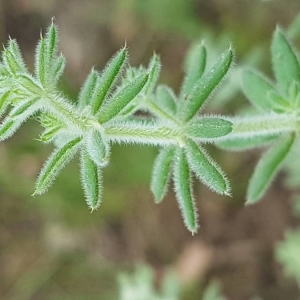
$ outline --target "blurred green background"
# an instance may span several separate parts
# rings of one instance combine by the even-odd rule
[[[291,193],[285,188],[280,176],[261,203],[245,208],[243,204],[247,181],[259,156],[259,151],[232,154],[212,148],[213,154],[232,180],[233,198],[219,197],[199,184],[195,184],[195,194],[199,210],[200,232],[194,237],[184,228],[174,194],[170,192],[161,205],[155,205],[149,187],[151,168],[157,149],[149,147],[129,146],[113,146],[111,165],[105,170],[103,203],[99,210],[91,214],[85,203],[78,176],[78,162],[73,163],[66,168],[48,193],[44,196],[32,197],[35,179],[52,146],[44,146],[36,140],[41,131],[35,120],[30,120],[13,138],[0,144],[0,300],[70,300],[119,299],[118,275],[122,272],[130,272],[141,262],[150,265],[154,273],[154,287],[159,287],[167,270],[172,270],[182,286],[180,300],[201,300],[204,289],[213,279],[219,282],[225,297],[235,300],[252,299],[277,300],[282,299],[295,300],[300,298],[299,288],[293,279],[286,278],[275,258],[274,246],[283,238],[286,229],[300,225],[292,210]],[[1,0],[0,5],[0,40],[4,45],[9,36],[17,39],[28,64],[32,69],[35,46],[41,31],[45,32],[53,16],[60,29],[60,47],[67,60],[67,69],[61,85],[64,92],[74,98],[91,68],[101,69],[112,55],[126,43],[129,48],[131,65],[146,64],[155,50],[161,57],[163,65],[161,80],[178,91],[183,76],[182,67],[186,51],[193,43],[203,39],[209,46],[211,60],[230,43],[234,45],[237,67],[228,78],[228,85],[216,92],[205,112],[233,114],[248,105],[238,88],[238,67],[245,64],[256,65],[267,74],[271,74],[269,45],[276,23],[287,29],[300,11],[299,0],[274,1],[251,0],[86,0]],[[299,47],[300,33],[291,29],[290,35]]]

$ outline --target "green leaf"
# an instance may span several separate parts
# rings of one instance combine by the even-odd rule
[[[45,130],[41,135],[39,139],[41,142],[48,143],[52,141],[53,139],[61,129],[63,127],[59,126],[55,126],[57,127],[52,127]]]
[[[10,97],[11,93],[11,91],[9,90],[5,90],[7,91],[2,92],[0,98],[0,117],[5,113],[11,101]]]
[[[0,125],[0,141],[7,139],[13,135],[27,119],[37,111],[41,107],[37,104],[36,106],[35,103],[36,99],[35,98],[31,98],[19,102],[10,112],[9,114]]]
[[[217,146],[222,149],[230,151],[242,151],[251,149],[264,146],[268,144],[278,137],[278,135],[272,134],[264,136],[254,136],[250,137],[236,136],[231,137],[231,136],[226,137],[225,139],[221,141],[216,143]]]
[[[215,138],[224,136],[228,134],[232,131],[232,128],[233,124],[229,121],[221,118],[215,117],[203,117],[189,123],[186,132],[190,137],[197,138]]]
[[[273,66],[278,86],[283,94],[287,97],[289,92],[290,87],[294,80],[298,82],[300,81],[300,69],[298,59],[291,46],[279,28],[277,28],[273,36],[271,48]]]
[[[54,115],[50,113],[45,113],[44,111],[39,117],[39,121],[41,122],[42,126],[46,128],[51,127],[58,127],[56,126],[63,127],[64,125],[64,123],[55,116]]]
[[[99,110],[105,98],[108,94],[116,81],[119,77],[127,60],[127,49],[123,48],[108,62],[100,77],[98,78],[96,86],[91,101],[92,111],[95,115]]]
[[[45,40],[46,42],[46,62],[51,65],[54,63],[58,45],[58,29],[56,25],[52,24],[51,24],[47,31]]]
[[[7,118],[1,123],[0,128],[0,141],[2,141],[8,138],[15,132],[14,127],[16,126],[16,122],[9,118]]]
[[[102,192],[102,184],[101,186],[102,176],[101,169],[95,164],[86,151],[81,151],[81,179],[82,185],[88,206],[92,209],[92,211],[96,209],[100,206],[101,202]]]
[[[270,93],[277,93],[274,87],[271,82],[270,82],[265,78],[259,74],[255,72],[246,70],[248,71],[243,72],[242,80],[243,88],[244,93],[251,102],[255,107],[262,111],[268,111],[272,110],[273,106],[270,97],[269,98]]]
[[[183,99],[183,103],[184,109],[181,110],[181,116],[184,121],[188,121],[194,117],[205,101],[216,87],[221,81],[227,73],[229,69],[233,59],[233,53],[231,47],[226,51],[225,51],[212,67],[196,82],[192,90],[188,95],[187,99]]]
[[[32,97],[19,102],[18,104],[14,106],[14,107],[9,114],[9,117],[13,118],[17,117],[21,117],[25,112],[27,116],[30,108],[32,108],[34,104],[38,104],[38,99],[40,99],[36,97]],[[34,113],[38,108],[37,106],[36,109],[33,110],[31,109],[32,113],[31,111],[30,115]]]
[[[185,97],[185,95],[189,95],[198,79],[202,76],[205,70],[206,62],[206,55],[207,57],[206,49],[203,44],[197,46],[191,54],[187,63],[185,79],[184,78],[183,84],[181,88],[180,97],[181,98]]]
[[[293,112],[296,108],[297,110],[300,106],[300,82],[293,81],[293,82],[290,87],[289,92],[289,96],[288,98],[290,102],[292,110]]]
[[[198,227],[197,220],[197,214],[196,210],[195,203],[192,193],[191,180],[191,176],[187,160],[182,149],[178,149],[174,163],[174,184],[176,195],[181,213],[183,217],[184,222],[189,231],[193,234],[197,232]]]
[[[156,92],[155,103],[163,110],[167,113],[172,116],[176,114],[177,109],[176,104],[176,97],[173,91],[168,87],[164,85],[159,85],[156,90]]]
[[[47,30],[45,41],[45,51],[43,59],[45,63],[45,83],[49,89],[49,87],[54,88],[62,74],[65,66],[65,61],[61,54],[59,57],[57,51],[58,47],[59,37],[58,30],[57,26],[52,23]]]
[[[187,157],[190,168],[194,171],[199,180],[203,182],[206,185],[212,190],[217,193],[223,195],[230,195],[230,188],[229,183],[225,175],[218,165],[213,160],[209,155],[193,141],[190,140],[186,142],[185,147]]]
[[[0,63],[0,78],[2,79],[8,76],[9,76],[6,66],[1,62]],[[2,53],[2,59],[3,57],[3,51]]]
[[[78,101],[78,105],[80,108],[84,108],[87,104],[88,105],[91,100],[97,81],[97,72],[92,69],[92,70],[85,81],[83,85],[79,94]]]
[[[12,53],[7,49],[4,49],[2,53],[2,59],[4,64],[6,68],[10,73],[10,74],[15,75],[20,71],[18,62],[16,60]]]
[[[283,113],[287,112],[291,110],[291,104],[277,93],[273,91],[270,91],[268,94],[269,101],[273,111],[277,113]]]
[[[147,82],[143,90],[145,94],[149,94],[152,93],[156,85],[159,78],[160,73],[161,69],[161,63],[160,59],[158,55],[154,54],[150,61],[148,69],[149,77]]]
[[[109,160],[110,150],[110,146],[108,142],[104,140],[104,139],[100,132],[96,130],[91,130],[87,133],[86,142],[86,149],[90,157],[97,166],[102,167],[106,166],[108,164]]]
[[[37,81],[31,75],[27,74],[23,74],[18,76],[18,84],[20,84],[25,91],[27,91],[36,96],[42,94],[42,90],[41,87]]]
[[[263,196],[270,185],[273,179],[279,171],[281,164],[289,152],[293,143],[295,138],[293,134],[291,134],[282,138],[271,147],[262,157],[257,165],[251,178],[249,183],[247,195],[247,200],[246,204],[252,204],[258,202]]]
[[[134,80],[118,91],[103,108],[100,113],[99,117],[99,121],[100,123],[104,123],[108,121],[119,114],[139,93],[142,90],[148,79],[148,74],[142,74]]]
[[[171,146],[161,149],[154,163],[154,165],[152,173],[151,186],[151,190],[153,193],[155,197],[155,202],[157,203],[161,202],[165,195],[167,191],[168,185],[170,180],[170,176],[171,166],[175,153],[175,148]]]
[[[35,60],[35,73],[36,77],[40,82],[43,87],[45,85],[46,73],[46,68],[52,66],[47,66],[46,63],[46,43],[44,38],[42,37],[41,37],[36,49]]]
[[[9,51],[12,55],[15,61],[15,62],[18,66],[18,71],[22,73],[26,73],[28,72],[24,61],[18,44],[15,39],[10,39],[9,43],[8,44],[8,49]]]
[[[54,62],[53,67],[52,74],[53,72],[53,77],[51,81],[51,85],[52,83],[54,87],[57,84],[63,73],[66,65],[66,61],[64,56],[61,53],[61,55],[57,57],[56,61]]]
[[[65,166],[68,163],[73,159],[79,149],[79,145],[81,141],[81,138],[75,138],[54,151],[50,156],[44,165],[38,177],[36,184],[36,189],[34,194],[42,194],[48,190],[48,189],[53,183],[60,172]]]

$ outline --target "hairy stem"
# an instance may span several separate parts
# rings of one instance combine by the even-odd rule
[[[111,141],[121,143],[136,143],[157,145],[159,146],[164,145],[177,144],[181,144],[184,139],[184,132],[179,128],[175,128],[173,129],[165,126],[161,126],[156,124],[146,124],[135,122],[121,122],[105,126],[105,134]]]
[[[279,134],[285,132],[294,132],[300,130],[300,120],[296,116],[291,114],[285,115],[269,114],[271,115],[266,115],[251,117],[242,117],[228,119],[233,123],[233,131],[227,137],[237,136],[244,137],[249,137],[261,135]]]

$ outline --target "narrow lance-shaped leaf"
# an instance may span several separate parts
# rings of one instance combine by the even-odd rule
[[[8,74],[7,70],[5,66],[1,61],[0,63],[0,78],[5,77],[8,75]],[[2,59],[3,57],[3,52],[2,54]]]
[[[18,44],[16,41],[16,40],[11,39],[9,42],[8,47],[8,49],[14,58],[16,63],[18,66],[19,72],[26,73],[27,71],[27,69],[24,61]]]
[[[78,105],[80,108],[84,108],[87,104],[88,105],[91,100],[97,81],[97,72],[92,69],[92,70],[85,81],[83,85],[79,94],[78,101]]]
[[[46,39],[46,57],[45,59],[48,65],[49,63],[50,65],[54,63],[56,53],[58,44],[58,29],[56,25],[52,24],[51,24],[47,31],[45,41]]]
[[[151,93],[154,89],[159,78],[160,73],[161,69],[161,63],[160,59],[158,55],[154,54],[149,64],[148,70],[149,74],[149,77],[144,89],[145,94],[147,94]]]
[[[232,131],[233,124],[229,121],[221,118],[215,117],[203,117],[189,123],[186,131],[189,136],[196,138],[207,138],[207,139],[211,138],[215,138],[224,136],[228,134]]]
[[[19,65],[12,53],[7,49],[4,49],[2,53],[2,59],[4,64],[6,68],[12,75],[16,75],[20,70]]]
[[[35,73],[36,77],[40,82],[43,87],[45,85],[46,69],[47,67],[50,68],[51,66],[46,66],[46,50],[45,39],[42,37],[41,37],[36,49],[35,60]]]
[[[10,137],[15,132],[16,122],[9,118],[7,118],[1,123],[0,128],[0,141],[2,141]],[[19,125],[18,123],[17,125]]]
[[[192,90],[189,94],[187,98],[182,100],[183,109],[181,109],[180,115],[183,120],[187,121],[193,118],[207,98],[224,77],[228,71],[233,59],[233,53],[230,47],[226,52],[224,52],[214,65],[207,71],[204,74],[195,84]]]
[[[210,156],[193,141],[187,141],[185,146],[186,152],[187,157],[190,168],[194,171],[199,180],[200,180],[212,190],[217,193],[223,195],[230,195],[230,188],[229,183],[225,175],[218,165],[216,164]]]
[[[294,80],[291,85],[289,91],[289,96],[288,98],[293,108],[297,107],[298,108],[300,104],[300,92],[299,94],[300,88],[300,82],[298,82]]]
[[[270,93],[276,93],[276,91],[272,84],[268,80],[262,76],[255,72],[250,71],[246,70],[248,71],[243,72],[242,80],[243,86],[243,91],[247,97],[255,107],[262,111],[269,111],[273,108],[271,100],[269,96]]]
[[[203,74],[205,69],[206,63],[206,49],[203,44],[197,46],[195,49],[191,49],[193,50],[188,60],[187,65],[186,75],[183,84],[181,88],[180,97],[182,98],[189,94],[197,81]]]
[[[44,143],[48,143],[52,141],[53,139],[58,133],[62,128],[61,126],[55,126],[57,127],[52,127],[45,130],[41,135],[39,139],[40,141]]]
[[[198,229],[197,217],[197,211],[194,198],[192,194],[192,188],[191,175],[188,164],[183,149],[178,148],[175,159],[174,164],[173,174],[174,186],[178,203],[183,219],[185,225],[192,234],[196,233]]]
[[[87,152],[90,156],[90,157],[97,166],[102,167],[106,166],[109,163],[110,146],[107,140],[106,142],[103,137],[99,131],[95,130],[90,130],[87,134],[86,141],[85,143]]]
[[[23,74],[18,76],[18,82],[23,89],[28,92],[36,96],[37,95],[41,95],[42,93],[41,87],[37,81],[31,75],[27,74]]]
[[[11,110],[9,114],[3,121],[0,126],[0,141],[6,140],[12,136],[29,117],[33,115],[36,111],[40,109],[40,107],[38,103],[35,105],[36,98],[30,98],[20,102]]]
[[[21,117],[24,113],[28,114],[31,110],[33,112],[29,113],[31,114],[37,110],[38,108],[37,106],[36,109],[32,110],[34,104],[38,105],[38,100],[40,99],[36,97],[32,97],[19,102],[11,111],[9,114],[9,117],[13,118],[17,117]]]
[[[156,92],[155,103],[163,110],[171,115],[175,115],[177,110],[176,105],[176,97],[171,89],[166,86],[162,85],[161,85],[157,87]]]
[[[93,114],[96,114],[99,110],[105,98],[109,92],[115,82],[120,75],[127,59],[127,49],[123,48],[108,62],[100,77],[98,79],[97,84],[95,88],[93,96],[91,100],[91,105]]]
[[[291,109],[291,104],[277,93],[272,91],[271,90],[268,94],[269,101],[273,111],[277,113],[285,113],[289,110]]]
[[[92,209],[92,211],[96,209],[100,206],[101,202],[102,190],[102,182],[101,184],[102,178],[101,170],[93,161],[84,149],[81,154],[81,179],[82,185],[88,206]]]
[[[192,193],[191,180],[191,176],[189,168],[188,163],[184,154],[183,149],[178,149],[175,159],[174,166],[174,184],[176,195],[183,219],[186,226],[193,234],[197,232],[198,227],[197,220],[197,215],[195,203]]]
[[[276,78],[277,79],[277,83],[282,93],[287,97],[289,92],[290,87],[294,80],[298,82],[300,81],[300,69],[298,59],[291,46],[279,28],[277,28],[273,36],[271,49],[272,55],[272,60]]]
[[[171,146],[161,149],[154,163],[154,165],[152,173],[151,186],[151,190],[153,193],[155,197],[155,202],[157,203],[161,202],[165,195],[167,191],[168,185],[170,180],[171,166],[174,156],[175,152],[175,148]]]
[[[40,173],[36,183],[36,189],[34,194],[42,194],[48,190],[48,189],[53,183],[58,175],[65,165],[73,159],[79,148],[79,145],[81,141],[81,138],[75,138],[54,151],[50,156],[44,165]]]
[[[45,113],[45,112],[41,114],[40,113],[39,120],[43,127],[47,128],[48,127],[57,127],[55,126],[63,127],[64,125],[63,121],[58,119],[57,117],[49,113]]]
[[[294,141],[295,135],[291,134],[281,139],[272,146],[262,157],[258,163],[250,180],[248,188],[247,196],[247,200],[246,204],[251,204],[255,203],[261,199],[279,170],[281,164],[289,152]]]
[[[45,52],[44,59],[46,68],[45,71],[45,82],[47,86],[55,87],[57,83],[57,77],[62,75],[61,74],[61,68],[57,69],[57,64],[62,62],[59,62],[59,57],[57,57],[57,53],[59,37],[58,30],[57,26],[52,23],[49,27],[46,34],[45,41]]]
[[[134,80],[117,92],[103,108],[100,112],[99,119],[99,123],[104,123],[108,121],[119,114],[126,106],[128,104],[136,97],[143,88],[146,83],[148,79],[148,74],[142,74]]]
[[[51,83],[55,86],[61,77],[64,71],[66,65],[66,61],[64,56],[61,54],[60,54],[55,61],[52,68],[53,77],[51,81]]]
[[[9,105],[11,100],[10,97],[10,90],[9,90],[2,92],[2,93],[0,97],[0,117],[5,113]]]

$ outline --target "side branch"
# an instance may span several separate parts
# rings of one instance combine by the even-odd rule
[[[123,143],[131,143],[150,144],[158,146],[170,145],[175,144],[181,144],[184,139],[184,132],[179,128],[172,129],[166,126],[155,124],[149,124],[142,122],[130,121],[125,122],[121,122],[110,124],[105,125],[104,130],[105,130],[105,134],[112,142]]]
[[[268,115],[262,115],[260,116],[231,118],[229,119],[233,124],[233,129],[231,133],[223,139],[235,137],[249,138],[257,136],[265,136],[274,134],[278,134],[286,132],[295,132],[300,129],[299,124],[300,119],[293,115],[287,115],[279,114],[281,115],[273,114]]]

